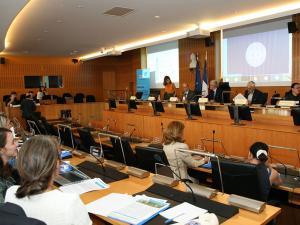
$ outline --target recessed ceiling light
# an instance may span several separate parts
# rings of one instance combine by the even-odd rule
[[[46,33],[50,32],[47,30],[42,31],[45,33]]]
[[[78,4],[80,5],[75,6],[78,8],[83,8],[85,6]]]
[[[155,17],[157,19],[161,17],[157,15],[153,17]]]
[[[57,19],[59,20],[56,20],[57,23],[63,23],[63,20]]]
[[[35,39],[38,41],[39,41],[43,40],[40,38]]]

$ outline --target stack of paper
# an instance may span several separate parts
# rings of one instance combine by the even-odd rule
[[[112,193],[87,205],[86,205],[88,212],[108,217],[131,224],[140,225],[146,222],[160,212],[164,210],[169,207],[169,203],[165,200],[154,198],[149,197],[144,195],[138,195],[134,197],[129,195],[119,194]]]
[[[92,191],[105,189],[109,187],[109,185],[104,182],[99,178],[93,178],[95,179],[90,179],[84,180],[77,182],[64,185],[59,188],[62,192],[74,193],[81,194]]]
[[[169,209],[165,211],[160,213],[160,215],[164,217],[170,221],[171,222],[172,221],[180,223],[185,223],[194,219],[202,215],[207,212],[207,210],[200,208],[188,203],[185,202],[181,204]]]

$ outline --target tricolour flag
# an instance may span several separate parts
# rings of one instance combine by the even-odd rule
[[[208,83],[207,68],[207,51],[206,53],[203,72],[202,89],[202,96],[204,97],[208,96]]]
[[[194,92],[195,90],[196,94],[201,94],[202,89],[202,85],[200,72],[200,68],[198,59],[198,55],[197,57],[197,62],[195,72],[195,87]]]

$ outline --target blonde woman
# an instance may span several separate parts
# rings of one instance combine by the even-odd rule
[[[163,137],[163,149],[167,157],[168,161],[170,165],[181,178],[182,179],[190,179],[190,178],[187,173],[187,167],[197,167],[208,162],[206,158],[199,160],[194,159],[189,153],[185,153],[178,151],[175,152],[176,149],[184,149],[188,150],[189,149],[188,145],[184,143],[183,137],[184,129],[184,124],[178,121],[173,121],[168,124],[168,125],[164,132]]]

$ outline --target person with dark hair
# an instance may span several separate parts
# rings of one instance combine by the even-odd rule
[[[39,135],[31,138],[24,143],[21,148],[17,158],[17,166],[21,179],[21,186],[13,186],[8,189],[5,199],[5,202],[10,202],[21,206],[24,210],[27,216],[43,221],[48,225],[91,225],[92,223],[84,206],[78,195],[64,193],[56,189],[53,190],[53,181],[58,171],[60,161],[59,156],[59,146],[57,140],[49,136]]]
[[[4,199],[7,189],[11,186],[19,183],[19,179],[18,172],[9,164],[9,160],[17,155],[17,145],[15,141],[14,140],[11,130],[1,127],[0,130],[0,203],[4,203]]]
[[[182,122],[176,121],[171,121],[168,125],[163,134],[163,150],[167,157],[168,161],[170,165],[179,176],[183,179],[190,179],[187,172],[187,167],[197,167],[203,164],[207,163],[208,159],[204,158],[198,160],[193,158],[191,154],[180,152],[175,152],[176,149],[184,149],[188,150],[189,148],[187,144],[185,144],[183,139],[184,125]]]
[[[11,106],[20,104],[20,102],[17,98],[17,93],[14,91],[12,91],[10,95],[10,97],[11,98],[7,99],[6,104],[6,106],[12,107]]]
[[[221,103],[222,101],[222,93],[224,91],[220,88],[219,87],[218,81],[216,80],[211,80],[209,86],[208,96],[204,96],[207,97],[210,102],[214,102]]]
[[[287,92],[286,93],[284,99],[287,100],[296,101],[300,101],[300,83],[296,83],[296,82],[291,85],[291,90]]]
[[[250,163],[258,165],[259,164],[264,164],[267,166],[267,170],[268,172],[270,185],[279,185],[283,182],[282,181],[278,172],[270,166],[267,164],[268,156],[268,149],[269,151],[268,145],[262,142],[255,142],[250,148],[250,153],[249,151],[248,159]]]
[[[168,100],[171,98],[169,97],[174,97],[176,94],[176,87],[174,83],[173,84],[169,76],[166,76],[165,75],[163,84],[165,88],[164,91],[164,100]]]

